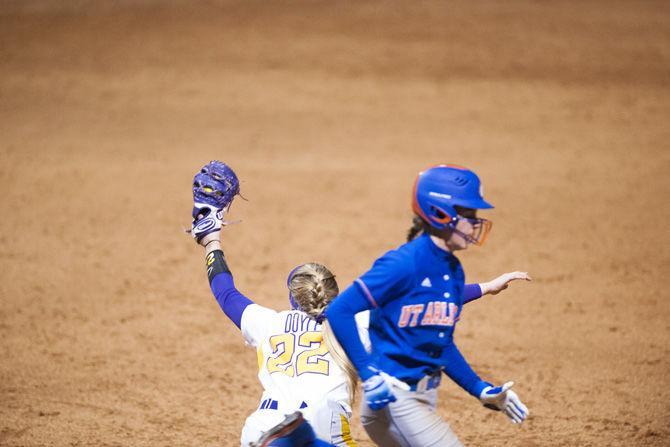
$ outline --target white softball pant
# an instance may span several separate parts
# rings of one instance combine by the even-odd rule
[[[318,405],[301,409],[305,418],[313,428],[317,437],[339,447],[355,447],[356,443],[352,439],[349,421],[351,414],[351,409],[348,405],[330,401],[325,401]],[[282,421],[285,415],[296,410],[268,409],[259,409],[248,417],[243,428],[241,438],[241,446],[246,447],[251,443],[257,441],[263,433]]]
[[[448,424],[436,412],[437,389],[420,392],[394,389],[397,401],[378,411],[372,411],[362,399],[361,406],[361,421],[368,435],[377,445],[387,447],[464,447]]]

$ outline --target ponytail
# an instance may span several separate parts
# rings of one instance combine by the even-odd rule
[[[407,235],[407,242],[414,240],[417,236],[427,231],[428,231],[428,226],[422,218],[417,215],[415,215],[412,221],[412,227],[408,230]]]
[[[335,362],[343,371],[347,379],[347,385],[348,389],[349,401],[352,406],[355,400],[358,374],[346,353],[336,338],[328,321],[326,319],[322,324],[323,339],[329,351]]]

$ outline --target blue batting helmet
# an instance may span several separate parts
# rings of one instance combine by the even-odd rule
[[[482,187],[479,177],[472,171],[464,167],[453,165],[437,165],[419,173],[415,181],[412,203],[413,211],[426,221],[430,226],[439,230],[447,228],[454,228],[457,218],[456,206],[473,209],[489,209],[494,207],[483,199]]]

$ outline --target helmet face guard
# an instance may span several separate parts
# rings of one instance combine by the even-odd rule
[[[456,221],[464,220],[468,222],[472,225],[473,230],[471,234],[467,235],[454,227],[453,231],[467,241],[468,243],[480,246],[484,244],[492,228],[492,222],[489,220],[481,218],[469,218],[458,216]]]
[[[486,239],[493,223],[485,219],[467,218],[458,215],[457,207],[473,209],[490,209],[494,206],[483,199],[482,186],[478,176],[472,171],[464,167],[452,165],[437,165],[419,173],[415,181],[413,193],[412,206],[413,211],[429,224],[433,228],[439,230],[449,229],[456,232],[468,242],[477,245],[482,245]],[[455,229],[459,219],[467,219],[474,229],[472,235],[467,235]]]

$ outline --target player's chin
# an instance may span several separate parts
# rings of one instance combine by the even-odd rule
[[[468,248],[470,244],[469,243],[469,242],[462,238],[458,238],[458,239],[453,246],[453,250],[464,250]]]

